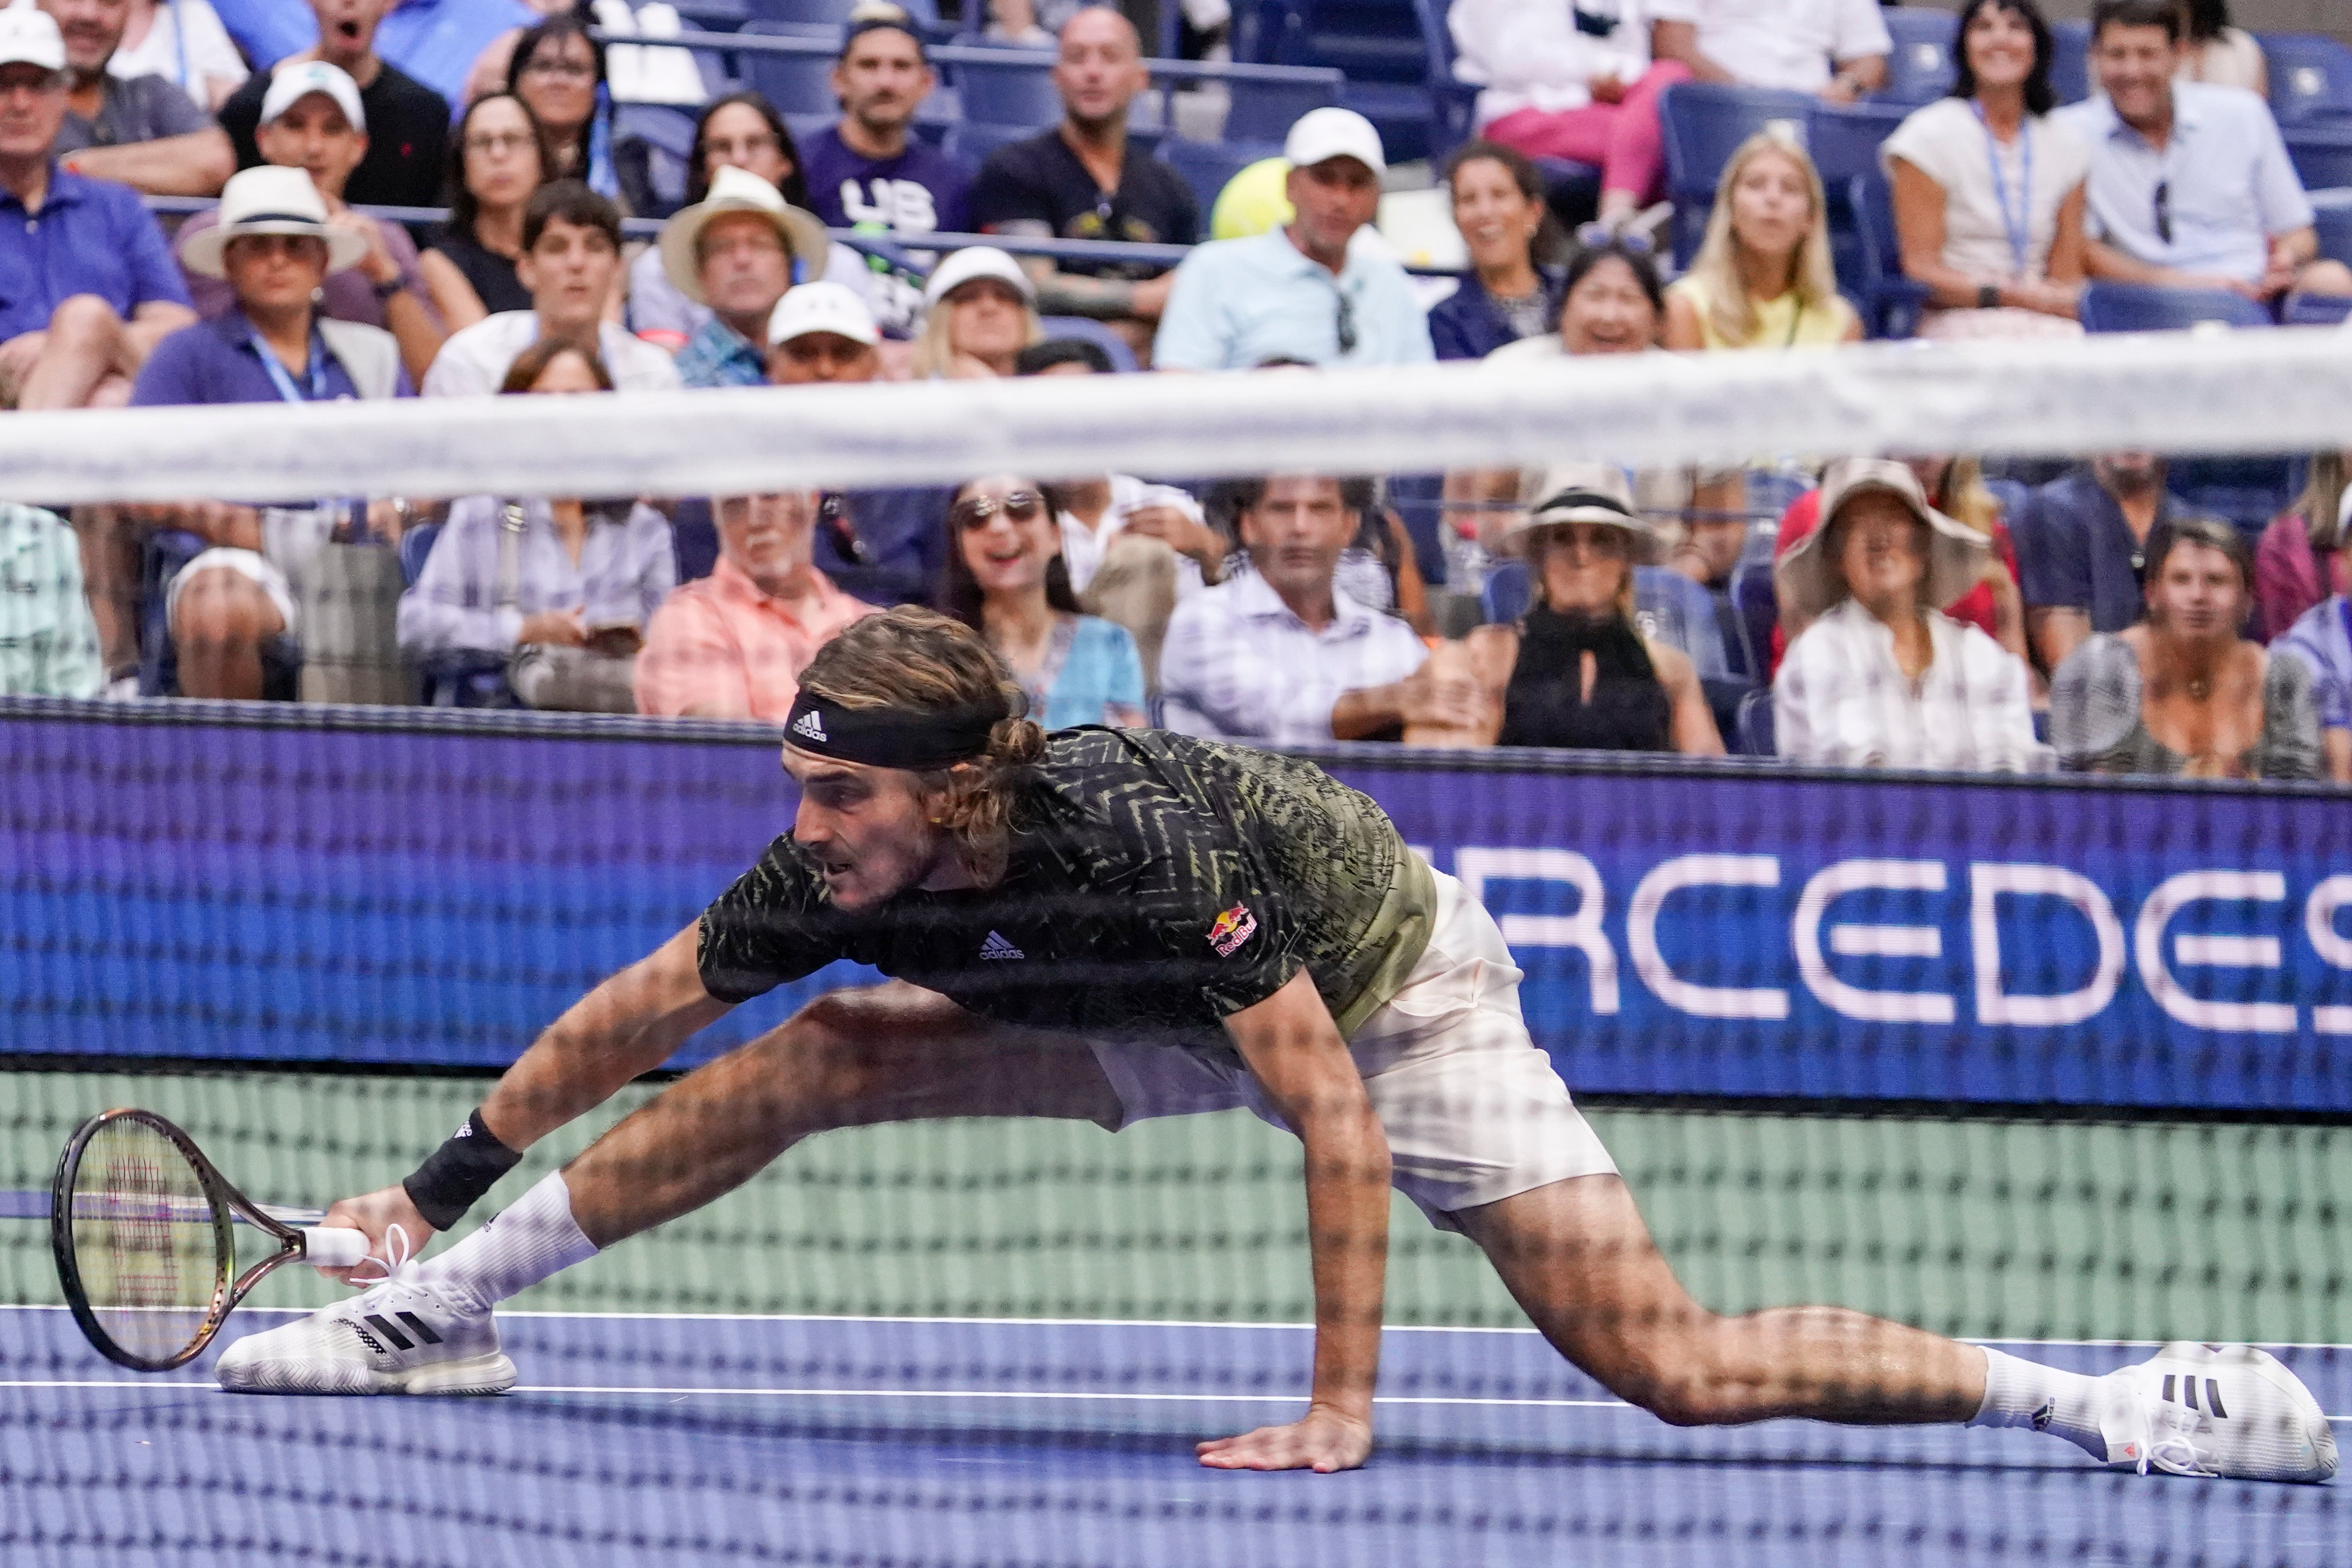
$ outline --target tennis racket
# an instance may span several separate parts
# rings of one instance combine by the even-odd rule
[[[289,1261],[303,1260],[321,1268],[355,1267],[367,1255],[368,1238],[355,1227],[300,1228],[292,1220],[317,1221],[318,1214],[257,1205],[227,1183],[185,1132],[158,1114],[137,1109],[112,1109],[91,1118],[79,1128],[61,1154],[51,1188],[51,1245],[72,1316],[95,1349],[113,1362],[139,1372],[159,1372],[181,1366],[200,1354],[240,1300],[266,1276]],[[233,1223],[242,1221],[278,1243],[277,1250],[238,1275]]]

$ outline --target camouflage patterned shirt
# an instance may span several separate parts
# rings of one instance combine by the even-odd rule
[[[740,1003],[845,957],[941,994],[979,1016],[1018,1026],[1122,1037],[1221,1043],[1223,1018],[1270,996],[1304,967],[1346,1034],[1394,994],[1427,944],[1435,900],[1431,874],[1376,804],[1304,761],[1158,731],[1082,729],[1054,734],[1016,812],[1006,875],[989,889],[907,892],[869,911],[833,908],[815,861],[786,834],[702,916],[698,965],[711,996]]]

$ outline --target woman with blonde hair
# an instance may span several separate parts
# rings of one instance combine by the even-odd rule
[[[1020,351],[1045,340],[1044,327],[1034,306],[1034,287],[1012,256],[993,247],[971,247],[953,253],[939,265],[925,287],[927,316],[914,350],[911,371],[917,379],[980,379],[1013,376]]]
[[[1827,228],[1825,193],[1818,173],[1806,153],[1783,132],[1767,129],[1743,142],[1725,166],[1701,248],[1685,275],[1667,289],[1664,345],[1681,351],[1826,346],[1858,340],[1864,332],[1858,315],[1838,292]]]

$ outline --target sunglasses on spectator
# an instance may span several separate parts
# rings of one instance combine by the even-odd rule
[[[1652,234],[1639,230],[1621,233],[1605,223],[1596,221],[1582,225],[1575,232],[1574,238],[1579,246],[1589,249],[1614,247],[1634,254],[1651,254],[1655,248]]]
[[[1043,498],[1034,491],[1018,490],[1009,493],[1000,500],[994,498],[980,497],[959,502],[950,511],[950,525],[961,531],[971,531],[983,528],[1001,511],[1016,524],[1026,524],[1040,516],[1045,508]]]

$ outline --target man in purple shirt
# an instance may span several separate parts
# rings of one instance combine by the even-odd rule
[[[893,5],[861,6],[847,27],[831,83],[845,110],[840,121],[803,142],[800,150],[812,209],[827,226],[904,236],[971,231],[971,169],[908,133],[914,112],[937,82],[921,42],[905,13]],[[886,329],[911,331],[919,313],[919,292],[884,289],[876,312]]]
[[[63,38],[53,17],[19,5],[0,12],[0,407],[38,409],[122,405],[140,366],[159,340],[194,320],[185,287],[159,227],[130,188],[75,174],[57,163],[52,154],[68,110],[68,79]]]

